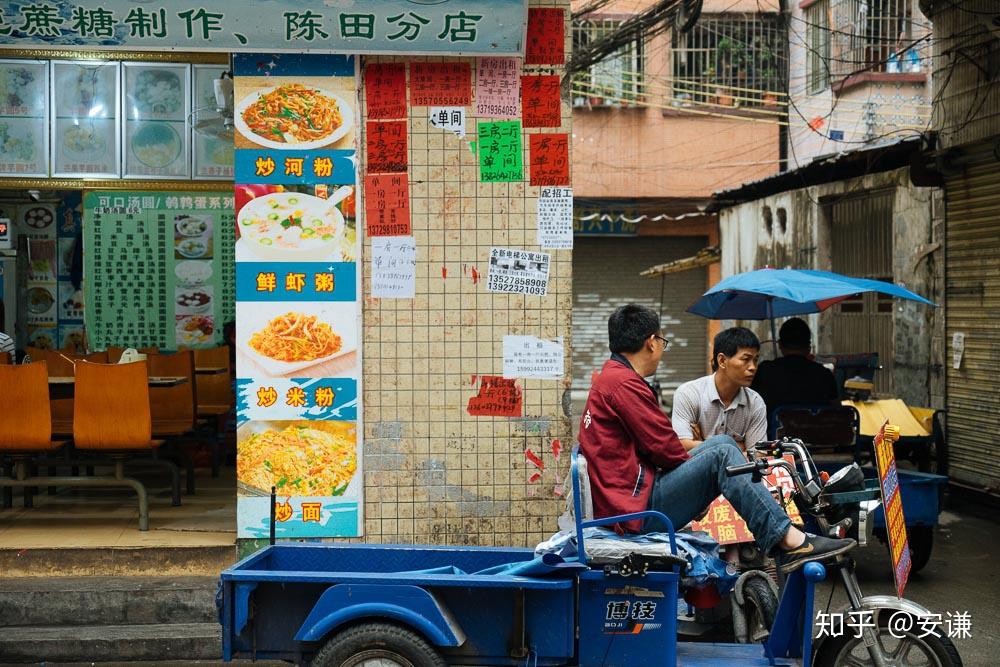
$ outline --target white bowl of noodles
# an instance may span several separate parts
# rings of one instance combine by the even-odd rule
[[[241,243],[247,245],[253,253],[262,259],[276,261],[330,261],[336,257],[345,226],[344,216],[336,206],[328,200],[306,194],[293,192],[269,193],[254,199],[243,206],[238,215]]]
[[[346,136],[354,124],[354,114],[351,105],[337,94],[312,86],[290,83],[256,90],[242,99],[236,107],[234,117],[236,129],[248,140],[265,148],[310,150],[327,146]]]

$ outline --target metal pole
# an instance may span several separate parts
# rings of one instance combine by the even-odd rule
[[[273,546],[275,542],[276,505],[276,487],[272,486],[270,497],[270,514],[269,537],[269,544]]]
[[[768,297],[767,304],[768,317],[770,321],[770,327],[774,358],[777,359],[778,355],[777,338],[773,310],[773,297]]]

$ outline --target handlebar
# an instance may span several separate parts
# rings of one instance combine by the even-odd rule
[[[755,461],[750,463],[733,466],[728,466],[725,471],[728,477],[734,477],[740,475],[752,473],[761,468],[760,463]]]

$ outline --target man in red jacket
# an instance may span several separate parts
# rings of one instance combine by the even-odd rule
[[[833,539],[804,533],[796,529],[762,483],[754,483],[749,475],[727,477],[725,467],[746,463],[746,458],[730,436],[714,436],[687,452],[658,404],[654,391],[643,378],[653,376],[669,342],[663,337],[658,314],[643,306],[628,304],[617,309],[609,319],[609,346],[612,354],[591,387],[580,427],[580,448],[588,463],[595,517],[600,518],[652,509],[664,513],[678,530],[700,515],[721,492],[746,521],[759,546],[767,553],[776,548],[782,552],[782,572],[792,571],[806,562],[823,560],[852,549],[856,543],[849,539]],[[619,525],[620,531],[637,532],[663,529],[662,522],[633,520]]]

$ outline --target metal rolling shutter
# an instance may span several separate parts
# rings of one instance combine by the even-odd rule
[[[640,277],[640,271],[655,265],[694,255],[707,244],[705,237],[656,237],[612,238],[578,237],[574,239],[573,262],[574,285],[573,326],[573,392],[585,392],[589,389],[592,372],[599,369],[608,358],[607,318],[620,305],[633,302],[648,306],[660,313],[664,330],[671,343],[656,374],[664,389],[673,389],[681,383],[705,374],[709,355],[706,344],[707,320],[687,313],[685,309],[706,290],[706,268],[699,268],[666,276],[661,310],[661,279]]]
[[[960,332],[965,334],[964,354],[959,370],[952,367],[952,354],[947,354],[947,421],[950,473],[955,480],[979,487],[987,487],[996,492],[1000,491],[1000,377],[997,354],[1000,349],[1000,198],[1000,162],[992,159],[969,165],[964,174],[947,180],[946,291],[946,343],[952,352],[953,334]]]

